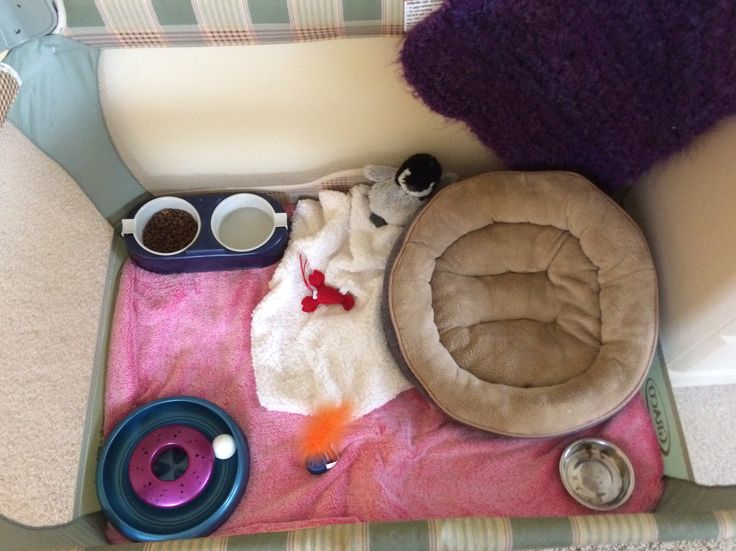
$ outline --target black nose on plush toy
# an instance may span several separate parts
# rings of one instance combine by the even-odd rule
[[[423,153],[413,155],[406,160],[397,171],[395,178],[396,183],[409,193],[418,197],[428,196],[432,191],[433,187],[439,182],[442,174],[442,167],[438,160],[430,154]]]

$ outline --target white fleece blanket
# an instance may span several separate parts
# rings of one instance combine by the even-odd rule
[[[380,305],[384,270],[389,253],[402,228],[393,224],[377,228],[369,220],[368,185],[352,187],[348,194],[334,191],[320,191],[319,200],[303,200],[298,203],[293,217],[290,243],[270,283],[270,290],[254,311],[252,322],[252,354],[258,398],[266,409],[310,415],[320,406],[348,400],[354,405],[356,416],[361,416],[386,403],[410,386],[391,357],[380,320]],[[299,254],[309,261],[310,268],[324,271],[328,285],[338,288],[348,288],[355,298],[353,310],[345,311],[341,305],[320,305],[314,313],[301,312],[301,299],[310,294],[301,278]]]

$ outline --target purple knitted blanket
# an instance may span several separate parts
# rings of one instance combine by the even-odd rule
[[[449,0],[408,34],[401,55],[406,79],[432,110],[463,121],[513,169],[566,169],[581,173],[608,191],[630,184],[657,161],[683,148],[693,138],[725,116],[736,113],[736,2],[732,0],[616,0]]]

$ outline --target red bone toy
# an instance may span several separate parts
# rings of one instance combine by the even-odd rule
[[[343,294],[336,288],[325,285],[325,276],[320,270],[314,270],[305,278],[305,271],[307,262],[302,260],[300,255],[300,263],[303,280],[308,289],[312,291],[312,295],[303,298],[301,302],[303,312],[309,313],[314,312],[320,304],[330,305],[333,304],[339,304],[343,306],[344,310],[348,311],[354,307],[355,300],[352,294],[348,293]]]

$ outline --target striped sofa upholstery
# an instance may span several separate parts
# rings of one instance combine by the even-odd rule
[[[598,545],[602,544],[649,543],[657,541],[681,541],[693,538],[713,540],[732,539],[736,534],[736,511],[729,510],[699,515],[640,514],[632,515],[608,515],[531,519],[485,518],[467,518],[395,523],[371,523],[327,526],[286,532],[146,543],[128,544],[120,547],[121,551],[268,551],[391,550],[414,551],[505,551],[545,547]],[[56,551],[92,551],[103,548],[74,547]]]
[[[64,35],[92,46],[103,47],[150,47],[246,44],[294,42],[355,36],[388,35],[399,35],[403,33],[403,0],[121,0],[64,0],[66,24],[62,30]]]

